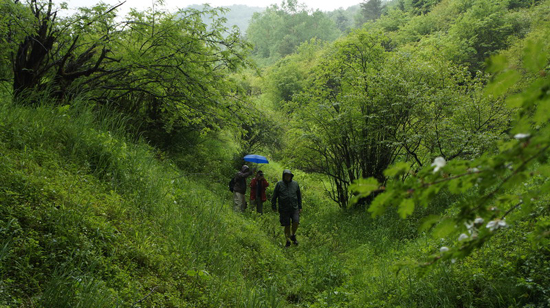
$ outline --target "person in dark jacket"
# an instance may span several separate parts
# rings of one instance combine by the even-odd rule
[[[298,246],[298,242],[296,238],[296,232],[298,228],[300,220],[300,215],[302,211],[302,199],[299,184],[293,180],[294,175],[287,169],[283,171],[283,180],[278,182],[275,187],[271,201],[272,209],[279,212],[280,225],[284,227],[284,232],[286,240],[286,247],[291,246],[291,241]]]
[[[250,186],[251,190],[250,195],[251,204],[255,206],[258,213],[263,214],[263,203],[267,200],[266,193],[266,188],[270,185],[265,178],[262,171],[258,171],[255,176],[251,181]]]
[[[247,165],[243,165],[240,172],[236,173],[235,178],[235,183],[233,187],[234,211],[244,212],[246,208],[246,200],[245,196],[247,187],[246,178],[251,175],[254,174],[255,170],[251,170]]]

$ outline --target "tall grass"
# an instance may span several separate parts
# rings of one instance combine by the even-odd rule
[[[5,291],[11,295],[0,299],[0,304],[14,301],[24,305],[48,307],[56,302],[61,306],[118,306],[125,307],[139,301],[140,305],[175,305],[208,306],[229,303],[237,305],[242,291],[247,289],[246,280],[263,278],[265,267],[277,273],[284,259],[269,240],[265,240],[255,224],[230,210],[230,199],[225,186],[212,182],[212,176],[205,178],[186,176],[168,162],[162,163],[155,159],[155,150],[125,134],[123,118],[99,113],[77,102],[70,106],[53,107],[46,103],[35,108],[23,107],[6,102],[0,106],[1,122],[0,142],[4,143],[9,152],[2,157],[4,165],[9,156],[27,166],[17,178],[7,172],[1,183],[19,188],[17,195],[31,195],[25,213],[5,213],[23,230],[30,230],[36,222],[45,225],[44,234],[31,233],[24,235],[35,250],[15,251],[10,236],[3,239],[3,259],[9,259],[6,265],[19,263],[23,253],[29,256],[19,269],[22,278],[32,275],[33,286],[18,291],[17,282]],[[278,255],[279,260],[264,263],[261,268],[254,264],[254,258],[263,255],[270,259]],[[0,271],[3,277],[19,280],[4,266]],[[9,235],[10,220],[2,220],[2,226]],[[31,223],[22,216],[37,216]],[[30,300],[24,300],[25,293],[34,294]],[[93,295],[108,290],[105,297]],[[36,266],[32,273],[24,266]],[[13,206],[18,206],[20,200],[13,199]],[[74,263],[74,255],[78,255],[79,264]],[[53,276],[48,284],[43,277]],[[42,259],[34,265],[33,259]],[[48,254],[53,248],[58,252]],[[13,164],[5,168],[13,169]]]
[[[124,131],[124,118],[90,109],[84,100],[70,105],[53,107],[46,103],[35,108],[23,107],[7,102],[0,104],[0,202],[0,306],[31,307],[430,307],[497,307],[530,304],[521,294],[544,294],[549,278],[547,251],[523,246],[521,250],[511,250],[507,243],[520,239],[522,233],[503,233],[496,246],[485,248],[468,260],[442,264],[423,272],[411,265],[435,252],[446,243],[416,231],[423,215],[451,211],[454,200],[443,194],[415,216],[403,221],[391,210],[375,220],[365,211],[341,211],[337,205],[327,199],[320,177],[293,170],[296,180],[300,183],[304,199],[302,219],[298,234],[300,245],[285,249],[282,228],[267,202],[263,216],[253,212],[237,213],[232,211],[231,196],[226,186],[231,155],[220,154],[214,169],[196,173],[180,169],[170,159],[158,160],[158,151]],[[285,166],[273,162],[268,165],[260,165],[271,184],[267,191],[270,195]],[[217,142],[205,143],[201,152],[222,152]],[[188,164],[192,159],[185,157],[177,164]],[[525,274],[535,269],[545,275]]]
[[[276,286],[267,287],[267,288],[259,286],[259,287],[251,287],[243,297],[240,307],[245,308],[279,308],[284,307],[284,303],[278,295]]]
[[[110,308],[116,306],[117,302],[115,294],[107,287],[105,282],[97,280],[93,277],[76,272],[72,269],[55,271],[45,287],[44,292],[40,297],[37,304],[41,307],[78,308]]]

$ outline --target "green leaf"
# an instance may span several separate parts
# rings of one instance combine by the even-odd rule
[[[384,173],[387,177],[393,177],[406,174],[409,171],[410,167],[410,163],[402,162],[400,162],[385,170]]]
[[[400,204],[398,210],[400,217],[404,219],[405,218],[413,213],[415,206],[415,205],[412,199],[404,199]]]
[[[422,232],[427,231],[440,220],[440,216],[436,215],[430,215],[421,220],[423,221],[422,222],[419,228],[419,231]]]
[[[529,176],[529,172],[521,172],[517,173],[513,176],[509,177],[507,181],[502,184],[502,187],[506,189],[512,189],[516,187],[521,187],[528,180]]]
[[[453,180],[448,183],[448,187],[449,191],[453,194],[457,194],[461,192],[461,181],[459,180]]]
[[[550,177],[550,166],[548,165],[543,165],[539,167],[538,167],[536,172],[541,175],[545,177]]]
[[[371,204],[368,210],[368,211],[372,213],[372,218],[379,216],[383,214],[386,208],[386,207],[390,205],[390,200],[392,200],[394,196],[393,194],[386,192],[385,193],[379,194],[374,200]]]
[[[451,234],[451,233],[455,231],[455,226],[456,224],[454,220],[447,218],[446,218],[437,225],[434,230],[433,234],[434,238],[444,238]]]
[[[533,118],[536,124],[542,124],[547,122],[550,117],[550,100],[545,100],[537,104],[537,109],[535,114]]]
[[[547,54],[543,50],[543,41],[537,41],[529,40],[525,49],[525,52],[523,60],[526,69],[533,73],[536,73],[543,69],[546,64],[547,60]]]
[[[449,191],[454,194],[458,194],[466,192],[469,189],[473,186],[473,184],[469,177],[463,177],[461,178],[449,181],[448,184]]]
[[[522,133],[526,133],[530,132],[531,126],[531,121],[529,118],[525,117],[521,118],[515,122],[515,126],[511,129],[512,134]]]
[[[496,73],[504,71],[508,66],[509,64],[508,58],[506,56],[498,54],[490,58],[488,68],[487,70],[492,73]]]
[[[433,199],[437,194],[441,188],[440,186],[436,185],[432,185],[427,188],[423,190],[419,198],[417,198],[417,202],[420,202],[422,206],[427,207],[429,204],[430,200],[434,200]]]
[[[356,181],[350,186],[350,190],[357,193],[361,196],[367,196],[374,191],[379,189],[380,186],[377,180],[371,177],[372,178],[360,179]]]
[[[69,110],[71,106],[69,105],[62,105],[64,106],[60,106],[57,108],[59,113],[65,113]]]
[[[519,81],[521,77],[520,73],[516,71],[510,70],[498,75],[486,88],[486,94],[491,95],[498,97],[504,95],[515,83]]]
[[[519,108],[523,106],[524,100],[523,96],[521,95],[513,95],[506,99],[506,105],[510,108]]]

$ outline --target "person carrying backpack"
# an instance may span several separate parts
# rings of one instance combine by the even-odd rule
[[[252,171],[247,165],[243,165],[240,171],[234,175],[234,181],[233,190],[234,210],[243,213],[246,208],[246,201],[245,196],[247,187],[246,178],[251,175],[255,173],[255,167]]]
[[[286,247],[291,246],[291,241],[298,246],[298,242],[296,238],[296,233],[300,220],[300,215],[302,211],[302,198],[299,185],[296,181],[292,180],[294,176],[288,168],[283,171],[283,180],[278,182],[275,187],[271,201],[272,209],[279,212],[280,225],[284,227],[284,232],[286,240]],[[291,227],[291,220],[292,222],[292,230]]]

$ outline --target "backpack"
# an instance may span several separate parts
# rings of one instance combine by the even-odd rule
[[[231,178],[231,179],[228,185],[229,185],[229,189],[232,193],[234,191],[235,179],[235,177]]]

